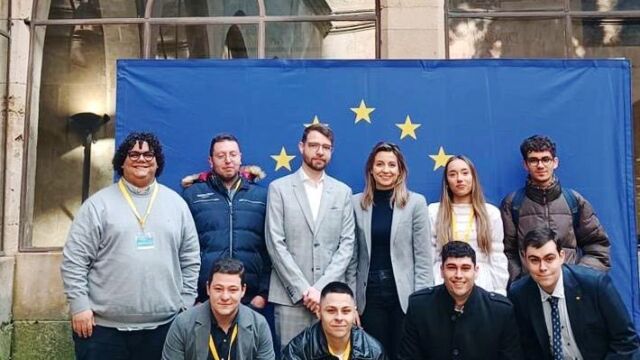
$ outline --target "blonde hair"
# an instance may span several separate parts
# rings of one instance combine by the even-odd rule
[[[453,194],[448,183],[447,176],[448,168],[451,163],[456,160],[460,160],[464,162],[468,165],[472,175],[471,204],[474,214],[476,229],[478,247],[482,253],[489,255],[492,250],[492,244],[491,227],[488,214],[485,205],[485,200],[476,169],[472,161],[464,155],[454,155],[447,162],[443,173],[441,198],[436,221],[436,233],[438,248],[453,240],[452,226]]]
[[[373,167],[377,153],[384,151],[393,153],[396,157],[399,171],[398,177],[394,186],[390,202],[391,207],[395,206],[402,208],[407,204],[409,195],[406,182],[408,171],[405,160],[398,146],[392,143],[384,142],[378,142],[373,148],[368,157],[365,167],[365,185],[362,198],[360,204],[363,210],[368,208],[373,205],[373,200],[376,184],[372,172]]]

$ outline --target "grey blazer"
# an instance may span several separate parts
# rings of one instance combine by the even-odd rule
[[[348,186],[326,175],[317,220],[314,224],[302,179],[301,168],[294,173],[273,181],[269,187],[265,225],[265,238],[268,251],[271,257],[273,266],[269,294],[269,301],[280,305],[293,305],[301,300],[304,292],[311,286],[320,291],[328,283],[334,281],[345,281],[345,274],[353,253],[354,241],[354,220],[351,199],[352,192]]]
[[[432,247],[430,243],[430,229],[427,205],[425,198],[420,194],[409,192],[408,202],[404,208],[399,208],[394,206],[390,237],[390,242],[391,261],[400,303],[403,311],[407,311],[409,295],[416,291],[434,284]],[[348,274],[349,279],[355,276],[355,288],[358,311],[362,314],[366,305],[365,297],[371,254],[371,228],[372,208],[362,209],[360,204],[362,193],[353,196],[353,204],[357,225],[356,229],[357,245],[354,249],[354,255],[349,267]]]
[[[209,339],[211,327],[211,319],[212,315],[209,301],[197,305],[176,317],[168,332],[162,354],[162,360],[176,360],[180,359],[197,360],[207,360],[209,352]],[[275,360],[275,355],[270,330],[264,317],[241,303],[238,315],[238,327],[237,360]]]

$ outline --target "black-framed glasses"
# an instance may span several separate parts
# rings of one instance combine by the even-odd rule
[[[537,166],[541,163],[545,166],[547,166],[552,163],[553,159],[552,157],[545,157],[539,158],[533,157],[529,157],[525,160],[529,166]]]
[[[130,159],[136,161],[140,159],[141,157],[146,161],[150,161],[154,159],[155,157],[155,153],[151,151],[143,152],[131,151],[127,153],[127,154]]]

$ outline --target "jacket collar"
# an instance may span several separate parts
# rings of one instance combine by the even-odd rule
[[[215,190],[222,194],[227,195],[229,194],[229,192],[222,180],[212,172],[211,172],[207,180],[208,184]],[[249,182],[238,175],[238,176],[236,181],[240,182],[237,191],[249,189]]]
[[[311,328],[313,339],[311,346],[311,359],[316,360],[327,359],[330,354],[328,347],[326,338],[320,322],[319,320]],[[367,348],[366,342],[364,338],[364,331],[354,325],[351,330],[350,340],[351,344],[351,352],[350,359],[373,359],[373,355]]]
[[[252,311],[244,305],[240,304],[236,320],[239,328],[237,348],[238,350],[238,354],[247,353],[251,353],[250,350],[253,346],[253,325],[252,318],[248,312]],[[213,316],[210,302],[208,301],[196,306],[198,313],[195,320],[195,325],[194,329],[195,333],[195,344],[208,344]],[[205,360],[208,353],[208,346],[199,347],[199,350],[200,355],[205,354]],[[239,355],[239,359],[243,358]]]
[[[544,205],[558,198],[562,193],[562,189],[559,180],[554,176],[553,184],[551,186],[544,188],[539,187],[535,184],[528,178],[525,188],[525,192],[527,197],[535,202],[539,204]]]

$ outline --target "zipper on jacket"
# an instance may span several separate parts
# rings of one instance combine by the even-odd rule
[[[233,203],[232,199],[228,198],[229,212],[229,232],[230,236],[229,241],[229,253],[230,258],[233,258],[233,207]]]

